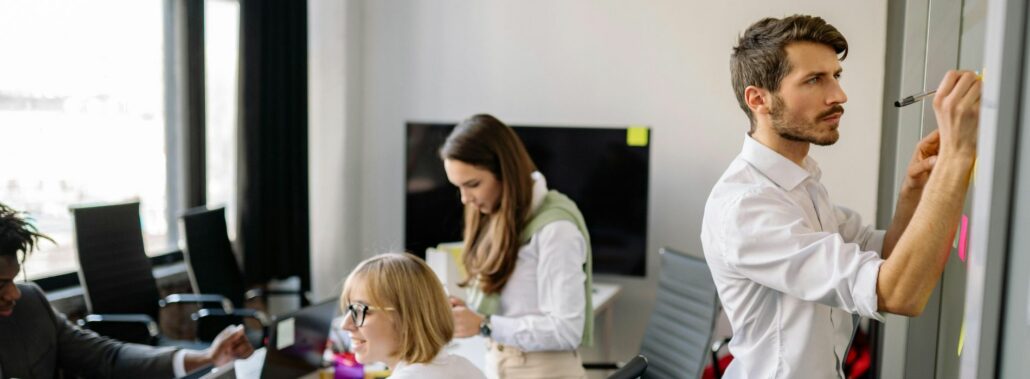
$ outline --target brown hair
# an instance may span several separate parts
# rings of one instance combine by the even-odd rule
[[[834,49],[842,61],[846,58],[848,51],[848,44],[844,36],[834,27],[818,16],[794,15],[782,19],[765,18],[748,27],[738,41],[738,45],[734,47],[730,62],[732,85],[740,107],[748,117],[753,130],[755,123],[754,117],[744,98],[745,89],[749,86],[755,86],[777,93],[781,80],[792,70],[784,48],[791,43],[800,42],[811,42],[826,45]]]
[[[477,114],[463,121],[449,135],[440,151],[441,158],[458,161],[490,171],[501,184],[498,210],[490,215],[483,215],[475,206],[465,206],[464,251],[463,262],[469,275],[461,285],[466,285],[473,279],[477,279],[481,290],[486,293],[499,293],[514,271],[518,250],[520,246],[519,235],[526,221],[531,206],[533,181],[530,175],[537,169],[522,142],[513,130],[494,117],[486,114]]]
[[[407,253],[387,253],[372,257],[360,263],[346,279],[340,299],[341,308],[345,307],[350,300],[350,295],[359,281],[364,285],[372,306],[395,308],[390,314],[396,314],[395,325],[399,338],[398,343],[400,351],[394,352],[401,360],[411,363],[427,363],[432,361],[440,351],[452,338],[454,331],[453,316],[442,284],[427,264],[419,258]]]

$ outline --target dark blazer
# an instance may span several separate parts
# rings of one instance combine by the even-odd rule
[[[81,329],[68,321],[66,317],[51,306],[40,288],[33,284],[16,284],[22,295],[10,317],[0,317],[0,370],[3,378],[44,379],[58,378],[59,370],[89,378],[174,378],[172,361],[176,348],[161,348],[120,342],[103,337],[91,331]]]

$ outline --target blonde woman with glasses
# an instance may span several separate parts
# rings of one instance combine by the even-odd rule
[[[441,350],[452,338],[454,327],[450,308],[441,283],[426,263],[413,255],[405,253],[389,253],[373,257],[360,263],[346,279],[340,301],[342,310],[346,315],[342,328],[349,333],[357,360],[364,364],[383,362],[392,369],[391,379],[420,378],[430,379],[441,378],[485,378],[482,372],[465,358],[445,353]]]

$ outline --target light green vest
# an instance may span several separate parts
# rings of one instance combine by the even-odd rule
[[[593,330],[592,281],[592,263],[590,239],[583,216],[574,202],[566,196],[552,189],[546,195],[540,207],[531,215],[529,221],[522,230],[519,240],[522,246],[531,240],[532,236],[545,226],[556,221],[568,221],[573,223],[584,237],[586,244],[586,258],[583,270],[586,275],[585,286],[586,301],[585,306],[584,328],[581,342],[581,346],[592,346]],[[472,281],[467,288],[467,304],[479,314],[490,315],[497,313],[500,303],[499,294],[484,294],[476,282]]]

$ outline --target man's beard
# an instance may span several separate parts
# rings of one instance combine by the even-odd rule
[[[786,107],[779,95],[773,95],[770,114],[774,131],[781,137],[788,140],[800,142],[806,142],[822,146],[828,146],[834,144],[839,139],[839,133],[832,133],[826,136],[819,136],[814,133],[820,127],[816,124],[825,117],[829,116],[835,113],[843,113],[844,109],[841,105],[837,104],[832,107],[828,110],[821,113],[812,121],[794,117],[786,118],[785,113]]]

